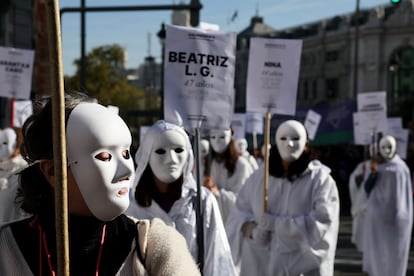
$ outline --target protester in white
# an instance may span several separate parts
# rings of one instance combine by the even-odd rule
[[[410,171],[405,163],[396,152],[396,141],[394,137],[390,136],[386,136],[381,139],[379,143],[377,160],[371,165],[372,171],[364,186],[366,192],[368,197],[367,202],[367,211],[365,216],[364,233],[363,258],[363,270],[374,276],[399,276],[406,275],[409,255],[413,217],[412,185],[411,184]]]
[[[71,275],[152,275],[156,276],[187,275],[201,275],[188,249],[184,238],[173,228],[158,219],[150,220],[139,220],[123,215],[129,204],[129,192],[134,176],[134,164],[129,151],[132,137],[128,127],[120,117],[101,105],[88,102],[83,94],[65,95],[65,118],[67,161],[68,216],[67,221],[70,246],[68,263]],[[23,127],[22,155],[31,164],[19,174],[19,192],[11,196],[12,187],[0,192],[0,201],[8,201],[7,209],[0,208],[0,275],[53,275],[65,273],[57,270],[58,253],[56,225],[55,217],[55,188],[58,184],[55,175],[52,136],[52,106],[50,98],[40,99],[37,104],[44,107],[27,119]],[[18,210],[24,210],[27,214],[23,217]]]
[[[245,158],[242,158],[237,148],[236,142],[232,137],[232,133],[231,129],[212,129],[209,134],[211,149],[212,147],[212,161],[210,171],[210,177],[207,177],[203,185],[213,192],[218,202],[223,221],[225,223],[229,212],[234,205],[237,194],[245,182],[248,177],[252,174],[253,170],[248,162]]]
[[[209,158],[210,148],[210,144],[208,140],[204,138],[200,140],[200,167],[201,183],[204,183],[205,178],[209,175],[209,168],[210,162]],[[195,169],[193,172],[194,176],[196,172],[196,170]]]
[[[2,130],[0,128],[0,190],[8,189],[11,184],[11,180],[16,178],[9,178],[13,175],[26,167],[27,167],[27,163],[21,156],[19,147],[22,141],[21,128],[15,128],[9,127]]]
[[[225,226],[227,231],[235,263],[240,269],[240,276],[251,275],[271,276],[288,275],[315,275],[332,276],[334,272],[334,260],[336,248],[339,224],[339,198],[336,184],[330,174],[330,169],[317,160],[311,160],[308,148],[308,142],[305,128],[299,121],[289,120],[280,125],[276,133],[276,146],[272,146],[269,159],[269,174],[267,196],[267,209],[264,209],[264,172],[261,167],[254,172],[240,191],[234,208],[230,214]]]
[[[189,137],[182,127],[160,120],[150,127],[146,133],[136,155],[135,159],[137,166],[134,187],[131,192],[131,204],[126,213],[137,218],[151,218],[156,217],[160,218],[168,225],[174,226],[184,237],[195,260],[199,260],[197,237],[199,234],[197,230],[197,215],[196,211],[197,195],[197,186],[192,173],[194,162],[194,157]],[[203,187],[201,192],[202,202],[202,226],[204,238],[204,248],[203,275],[236,275],[235,267],[233,262],[229,245],[220,213],[215,197],[209,190]]]
[[[260,153],[256,158],[256,160],[259,168],[264,162],[265,150],[265,144],[263,144],[260,148]],[[271,144],[268,144],[267,147],[269,151],[271,147]]]
[[[352,230],[351,241],[356,247],[358,251],[363,252],[364,219],[366,213],[367,197],[366,193],[364,189],[364,183],[367,179],[369,175],[370,171],[370,160],[365,160],[358,164],[354,170],[349,177],[349,189],[351,205],[352,226]]]
[[[252,156],[248,150],[248,143],[246,139],[245,138],[241,138],[237,140],[237,143],[238,149],[242,156],[247,159],[253,170],[255,170],[258,168],[258,164],[256,160],[253,155]]]

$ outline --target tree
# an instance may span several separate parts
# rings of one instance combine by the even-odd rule
[[[65,76],[65,89],[83,91],[87,92],[90,97],[97,99],[100,104],[105,105],[113,105],[119,107],[120,115],[125,118],[126,113],[130,110],[138,109],[143,107],[145,98],[143,90],[129,83],[125,75],[125,70],[123,66],[124,56],[124,52],[121,46],[115,44],[111,45],[107,45],[95,48],[85,56],[86,72],[86,88],[79,88],[80,80],[80,69],[81,63],[80,59],[73,61],[77,68],[76,72],[74,76]]]

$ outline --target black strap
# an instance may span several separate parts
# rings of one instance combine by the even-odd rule
[[[372,172],[369,176],[367,180],[364,185],[364,188],[369,197],[369,195],[374,187],[375,187],[378,173],[376,172]]]
[[[138,257],[138,258],[145,268],[145,262],[144,257],[143,257],[140,249],[139,240],[139,234],[138,227],[140,222],[139,221],[135,223],[136,227],[136,236],[135,240],[136,244],[136,249]]]

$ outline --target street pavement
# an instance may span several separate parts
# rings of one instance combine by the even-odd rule
[[[351,241],[352,225],[352,221],[351,217],[344,216],[340,218],[340,225],[336,255],[335,260],[335,271],[334,276],[368,276],[367,273],[362,272],[362,254],[358,251]],[[411,241],[411,246],[408,267],[406,276],[414,276],[414,250],[413,241]]]

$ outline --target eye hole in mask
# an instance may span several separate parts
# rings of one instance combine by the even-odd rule
[[[95,156],[95,158],[102,161],[107,162],[111,161],[112,157],[112,155],[110,153],[106,152],[101,152]],[[123,158],[127,160],[130,159],[130,155],[129,150],[124,150],[122,153]]]
[[[166,153],[167,152],[163,149],[158,149],[154,152],[160,155],[162,155]]]
[[[102,152],[98,154],[94,157],[97,159],[102,161],[107,162],[111,161],[112,157],[113,156],[109,153],[105,152]]]

